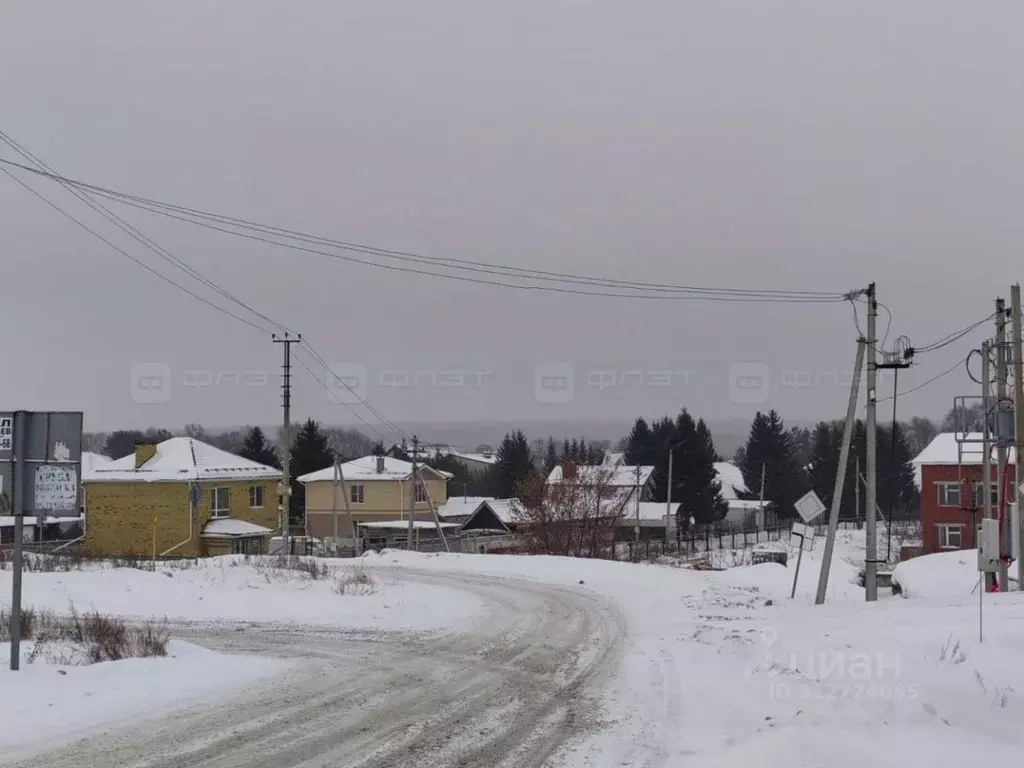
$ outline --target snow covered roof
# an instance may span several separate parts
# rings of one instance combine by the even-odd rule
[[[727,503],[730,509],[743,510],[757,510],[762,508],[762,502],[755,500],[727,499]],[[766,500],[763,503],[763,507],[767,509],[773,505],[773,502]]]
[[[83,481],[91,479],[93,471],[98,468],[110,464],[113,460],[106,456],[98,453],[87,451],[83,451],[81,455],[81,474]]]
[[[357,522],[358,527],[375,529],[394,530],[407,530],[409,527],[409,520],[393,520],[391,521],[381,521]],[[437,524],[432,521],[413,521],[413,529],[425,529],[436,530]],[[441,527],[446,529],[459,527],[458,523],[441,523]]]
[[[620,464],[615,466],[601,465],[580,465],[576,466],[577,478],[576,482],[583,484],[604,482],[608,487],[625,488],[632,488],[638,484],[642,487],[646,485],[655,467],[644,465],[640,466],[639,482],[637,477],[636,466]],[[550,484],[562,482],[563,478],[563,465],[558,465],[551,470],[546,482]]]
[[[603,465],[610,466],[617,466],[623,463],[625,458],[625,452],[607,452],[604,457]]]
[[[645,520],[664,521],[666,513],[666,504],[659,502],[641,502],[639,505],[639,516],[641,520]],[[632,504],[628,504],[623,510],[624,520],[626,522],[636,519],[636,507]],[[677,514],[680,504],[678,503],[672,503],[670,513],[673,517]]]
[[[961,464],[970,465],[975,465],[983,463],[982,433],[963,433],[948,432],[937,435],[911,462],[918,466],[945,465],[958,465],[958,439],[973,441],[963,443],[959,453]],[[1011,447],[1008,451],[1008,459],[1011,464],[1015,464],[1015,450]],[[992,452],[993,461],[996,454],[993,445]]]
[[[730,500],[739,498],[739,494],[748,492],[740,468],[730,462],[715,462],[714,467],[717,477],[721,485],[721,494],[724,499]]]
[[[442,518],[451,517],[469,516],[476,512],[482,504],[486,503],[500,520],[504,523],[514,522],[512,505],[515,499],[499,499],[491,497],[449,497],[446,503],[437,508],[438,515]]]
[[[261,526],[241,520],[229,518],[212,519],[202,531],[202,536],[212,537],[262,536],[272,534],[271,530]]]
[[[497,462],[497,457],[493,454],[471,453],[465,453],[456,451],[452,451],[450,455],[460,460],[485,464],[492,465]]]
[[[136,469],[134,453],[94,468],[83,480],[109,482],[171,482],[180,481],[280,479],[282,475],[280,470],[240,457],[195,439],[186,437],[173,437],[156,445],[156,453],[140,467]]]
[[[411,478],[413,463],[387,456],[379,457],[372,454],[341,464],[344,482],[388,481],[405,480]],[[334,480],[334,466],[329,466],[323,469],[300,476],[297,480],[304,483]],[[426,466],[421,466],[421,471],[426,475],[441,476],[447,480],[455,476],[451,473],[435,470]],[[383,472],[378,472],[378,458],[383,461]]]

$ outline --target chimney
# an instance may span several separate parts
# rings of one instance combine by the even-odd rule
[[[577,466],[575,462],[570,461],[562,464],[562,480],[575,480],[577,476]]]
[[[385,472],[385,456],[376,456],[376,472],[380,474]]]
[[[134,447],[135,464],[135,468],[138,469],[155,456],[157,451],[157,445],[154,443],[136,443]]]

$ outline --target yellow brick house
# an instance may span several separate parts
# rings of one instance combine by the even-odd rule
[[[94,469],[84,480],[85,552],[91,556],[152,555],[160,556],[189,557],[237,553],[266,553],[272,533],[278,528],[278,487],[283,474],[279,470],[232,454],[192,438],[176,437],[157,444],[137,444],[134,453]]]
[[[345,497],[355,523],[407,520],[411,506],[414,520],[433,521],[429,501],[438,509],[447,503],[447,483],[452,474],[423,465],[419,466],[422,482],[413,482],[411,462],[385,456],[371,455],[341,464],[342,482],[338,482],[337,515],[335,520],[334,466],[330,466],[296,478],[305,485],[306,517],[310,534],[318,539],[333,539],[336,525],[339,540],[352,540],[353,534],[346,514]]]

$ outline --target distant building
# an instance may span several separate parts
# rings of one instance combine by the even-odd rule
[[[958,446],[957,433],[943,433],[936,436],[914,460],[916,478],[919,482],[922,523],[923,553],[930,553],[961,549],[974,549],[977,545],[977,530],[984,513],[984,475],[982,470],[983,456],[980,433],[965,435],[970,441]],[[991,471],[988,485],[994,514],[998,515],[998,498],[996,453],[993,447],[991,458]],[[1007,451],[1008,459],[1006,487],[1012,500],[1015,493],[1015,451],[1011,448]]]
[[[453,475],[424,466],[419,469],[424,482],[413,482],[411,462],[385,456],[369,455],[341,465],[343,481],[338,484],[338,498],[335,506],[334,469],[333,465],[297,478],[306,488],[306,514],[311,535],[322,539],[334,537],[336,509],[338,538],[351,540],[354,534],[348,522],[345,500],[356,524],[393,522],[407,520],[412,506],[414,520],[434,523],[429,501],[437,508],[447,503],[447,482]]]
[[[89,471],[83,471],[85,522],[84,552],[93,556],[153,555],[164,556],[193,557],[205,555],[266,552],[273,530],[278,527],[278,486],[282,477],[280,470],[251,461],[189,437],[175,437],[157,444],[139,443],[131,455],[106,463],[92,461]]]
[[[745,498],[749,493],[740,468],[731,462],[714,462],[714,468],[721,487],[721,496],[727,503],[729,508],[724,522],[728,527],[749,529],[764,528],[767,522],[766,513],[772,506],[771,502],[762,502]]]

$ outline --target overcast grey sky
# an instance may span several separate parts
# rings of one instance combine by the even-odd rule
[[[0,127],[64,174],[146,196],[386,248],[617,278],[697,285],[844,291],[874,281],[894,316],[891,333],[925,344],[984,316],[1018,274],[1023,237],[1024,6],[1019,2],[763,2],[618,0],[393,2],[225,0],[0,2]],[[280,322],[301,331],[329,361],[363,366],[368,399],[395,420],[608,419],[675,411],[682,405],[707,418],[748,418],[757,408],[776,407],[790,420],[841,416],[856,334],[850,307],[631,301],[521,292],[378,270],[228,237],[127,209],[117,211],[176,255]],[[0,175],[0,249],[3,271],[0,389],[5,407],[84,409],[87,429],[157,425],[268,423],[278,419],[279,393],[255,371],[276,371],[282,350],[267,338],[182,294],[104,246]],[[971,382],[958,371],[900,401],[903,414],[940,415]],[[354,418],[297,368],[294,413],[340,424]],[[100,221],[51,183],[30,178],[32,185],[154,267],[189,280]],[[767,366],[769,389],[746,403],[730,395],[730,365],[753,362]],[[166,402],[141,403],[130,373],[138,363],[156,363],[170,373]],[[900,376],[909,388],[946,369],[982,337],[978,332]],[[537,390],[534,367],[554,362],[573,371],[572,399]]]

